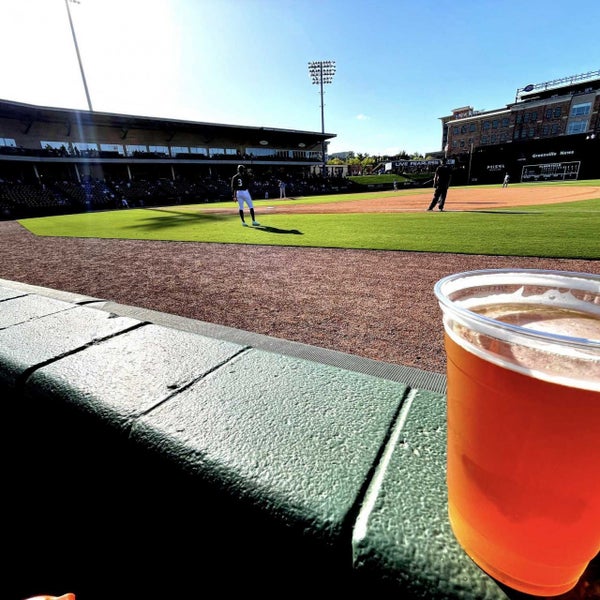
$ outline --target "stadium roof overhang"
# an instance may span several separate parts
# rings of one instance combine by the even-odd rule
[[[334,138],[336,134],[296,130],[198,122],[163,118],[139,116],[39,106],[3,100],[0,100],[0,118],[18,119],[30,124],[37,122],[44,123],[70,123],[88,127],[109,127],[121,129],[124,140],[131,129],[154,130],[164,132],[167,139],[176,144],[177,133],[193,134],[201,137],[206,145],[213,143],[217,145],[230,141],[236,145],[273,147],[289,149],[293,148],[308,149],[319,147],[325,141]]]

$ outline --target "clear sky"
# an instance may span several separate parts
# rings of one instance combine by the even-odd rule
[[[336,73],[331,84],[324,86],[325,131],[338,136],[330,142],[330,153],[346,151],[373,155],[437,151],[441,149],[441,118],[466,105],[482,111],[502,107],[513,101],[518,87],[600,70],[600,1],[580,0],[573,4],[541,0],[97,0],[78,0],[69,4],[92,106],[95,111],[240,125],[321,131],[321,99],[319,86],[312,83],[307,69],[310,61],[335,60]],[[88,109],[88,105],[64,0],[0,0],[2,51],[0,94],[2,99],[54,107]]]

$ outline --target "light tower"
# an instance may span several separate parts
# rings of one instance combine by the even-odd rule
[[[70,26],[76,52],[81,74],[85,92],[88,105],[90,112],[92,112],[92,105],[88,88],[83,67],[76,36],[75,30],[71,16],[70,8],[68,3],[72,2],[76,4],[80,4],[79,0],[65,0],[65,3],[67,11]]]
[[[324,84],[328,84],[332,83],[336,68],[335,61],[329,60],[327,61],[312,61],[308,63],[309,73],[313,84],[320,85],[321,109],[321,121],[322,127],[321,132],[325,134],[324,115]],[[323,138],[322,145],[322,173],[325,177],[327,172],[326,161],[326,143]]]

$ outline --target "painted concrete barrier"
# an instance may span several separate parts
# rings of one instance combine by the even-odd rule
[[[445,394],[413,385],[427,380],[408,370],[405,382],[304,358],[253,345],[253,336],[203,335],[186,320],[133,318],[132,311],[98,299],[0,280],[0,378],[4,431],[4,573],[0,598],[20,600],[39,594],[75,593],[78,599],[187,598],[254,593],[277,598],[287,594],[417,598],[474,600],[524,597],[500,586],[471,562],[454,539],[446,515],[445,466]],[[594,563],[577,588],[582,599],[599,577]]]

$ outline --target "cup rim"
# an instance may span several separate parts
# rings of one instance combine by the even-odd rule
[[[476,322],[483,326],[489,333],[501,330],[523,337],[546,342],[554,340],[559,343],[582,348],[600,348],[600,339],[584,338],[539,331],[500,321],[473,311],[450,300],[448,295],[459,287],[453,287],[452,284],[462,279],[483,280],[494,278],[493,284],[500,284],[508,281],[508,276],[513,275],[530,277],[536,283],[540,285],[556,285],[561,288],[560,281],[569,278],[569,288],[594,293],[600,297],[600,275],[582,272],[553,270],[514,268],[502,268],[500,269],[484,269],[454,273],[444,277],[437,281],[434,287],[434,292],[442,309],[446,308],[455,316],[467,321]]]

